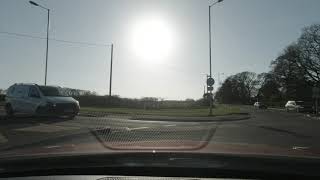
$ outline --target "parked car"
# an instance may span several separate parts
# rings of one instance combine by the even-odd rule
[[[310,112],[310,113],[314,112],[314,107],[312,102],[298,101],[288,101],[285,106],[286,111],[289,112],[287,111],[303,112]]]
[[[260,109],[267,109],[267,105],[263,104],[265,103],[259,102],[255,102],[254,105],[255,108]]]
[[[291,111],[295,111],[299,112],[299,105],[295,102],[297,101],[293,101],[291,100],[287,102],[285,106],[285,108],[287,112]]]
[[[71,97],[62,96],[58,88],[53,86],[43,86],[35,84],[15,84],[8,88],[7,94],[5,100],[5,108],[7,116],[12,116],[16,113],[20,113],[34,115],[42,115],[67,116],[73,119],[77,115],[80,109],[80,106],[78,101]]]

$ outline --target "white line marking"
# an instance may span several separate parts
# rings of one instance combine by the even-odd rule
[[[311,147],[298,146],[293,146],[292,149],[295,150],[305,150],[310,148]]]
[[[170,127],[176,126],[176,124],[168,124],[170,125],[165,125],[163,126]]]
[[[47,146],[46,148],[50,149],[53,148],[60,148],[62,146]]]
[[[128,131],[137,130],[144,129],[148,129],[150,127],[144,127],[130,128],[126,127],[127,132]]]

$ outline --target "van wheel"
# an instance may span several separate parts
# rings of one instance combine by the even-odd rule
[[[14,116],[14,112],[12,106],[10,104],[6,104],[5,108],[6,114],[9,118],[10,117]]]

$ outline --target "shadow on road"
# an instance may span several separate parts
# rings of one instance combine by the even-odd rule
[[[300,134],[296,132],[286,130],[272,127],[264,126],[259,126],[257,127],[273,131],[287,134],[300,138],[310,138],[313,136],[311,136]]]

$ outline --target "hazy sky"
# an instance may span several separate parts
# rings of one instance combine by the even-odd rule
[[[205,74],[209,72],[208,39],[208,5],[210,1],[204,0],[34,0],[39,3],[51,9],[50,37],[57,39],[105,44],[114,43],[113,93],[125,97],[161,97],[169,99],[201,98],[205,79]],[[298,38],[303,27],[320,22],[320,0],[226,0],[212,8],[213,48],[213,72],[216,79],[218,73],[225,73],[221,79],[228,75],[247,70],[259,73],[269,70],[270,61],[276,57],[285,46]],[[93,46],[49,41],[48,84],[96,91],[101,94],[107,94],[109,86],[110,46]],[[42,84],[44,80],[45,40],[32,38],[11,36],[0,33],[0,88],[6,88],[16,82],[32,82]],[[0,32],[8,32],[24,34],[40,37],[46,37],[46,11],[37,7],[30,5],[27,0],[0,0]]]

